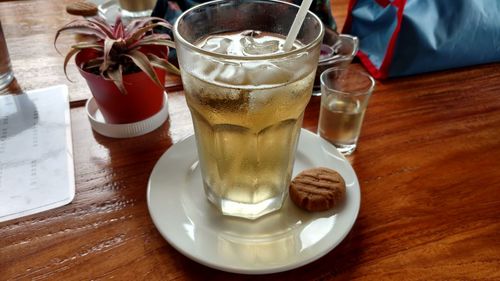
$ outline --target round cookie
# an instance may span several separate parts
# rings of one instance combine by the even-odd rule
[[[80,2],[77,2],[71,3],[66,6],[66,10],[69,14],[76,15],[84,16],[84,17],[97,15],[98,11],[97,7],[94,3],[83,1]]]
[[[345,197],[346,191],[345,181],[339,173],[331,169],[323,167],[319,167],[306,170],[303,171],[294,178],[291,183],[289,192],[291,200],[300,207],[308,211],[325,211],[330,209],[337,205]]]

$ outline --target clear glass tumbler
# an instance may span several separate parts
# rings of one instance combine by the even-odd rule
[[[0,90],[4,89],[5,88],[13,81],[14,77],[14,76],[11,65],[10,58],[7,46],[2,28],[1,21],[0,22]]]
[[[254,219],[280,208],[287,195],[304,111],[311,95],[324,29],[320,19],[312,13],[308,12],[292,51],[283,51],[281,47],[298,10],[298,6],[280,1],[261,1],[257,0],[241,1],[222,0],[210,2],[194,7],[181,15],[174,26],[174,34],[186,100],[192,115],[203,182],[208,199],[220,209],[222,214]]]
[[[355,66],[345,68],[331,68],[324,71],[321,75],[321,104],[318,128],[318,132],[320,136],[334,145],[339,151],[345,155],[351,154],[356,148],[358,139],[360,134],[365,112],[370,98],[375,86],[375,81],[369,74]]]

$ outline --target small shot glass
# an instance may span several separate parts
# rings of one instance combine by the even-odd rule
[[[151,16],[152,11],[156,4],[157,0],[118,0],[121,12],[122,17],[129,19]]]
[[[318,134],[324,139],[331,143],[344,155],[350,155],[356,148],[358,139],[360,134],[365,112],[371,95],[375,86],[375,82],[373,78],[363,70],[355,67],[341,68],[334,67],[326,70],[321,74],[321,103],[318,130]]]

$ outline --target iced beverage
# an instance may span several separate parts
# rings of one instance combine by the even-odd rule
[[[204,187],[209,200],[222,210],[224,214],[252,219],[280,208],[285,197],[292,174],[294,159],[304,111],[310,98],[319,54],[319,45],[302,52],[307,46],[303,43],[296,40],[290,56],[282,48],[285,38],[283,34],[260,30],[249,29],[205,35],[192,42],[193,46],[200,50],[200,54],[191,54],[188,62],[184,62],[182,47],[178,49],[185,95],[193,120]]]

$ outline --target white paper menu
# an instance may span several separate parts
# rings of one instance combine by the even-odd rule
[[[74,199],[75,189],[73,155],[68,90],[64,84],[52,87],[30,91],[20,95],[14,95],[0,96],[0,222],[44,211],[70,203]]]

